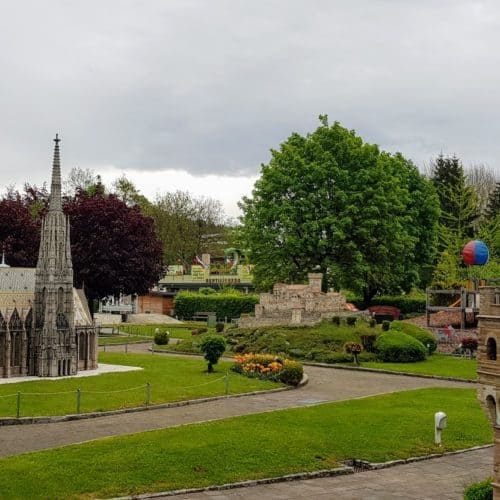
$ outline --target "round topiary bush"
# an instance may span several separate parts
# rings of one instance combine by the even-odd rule
[[[420,341],[410,336],[399,331],[391,331],[380,335],[375,343],[375,348],[379,359],[385,362],[413,362],[425,360],[427,349]]]
[[[390,330],[396,330],[411,336],[422,343],[428,350],[429,354],[434,353],[437,348],[437,343],[436,339],[433,334],[428,331],[413,324],[397,320],[392,322],[390,326]]]
[[[157,345],[167,345],[169,342],[169,332],[167,331],[159,331],[155,333],[154,338],[154,343]]]

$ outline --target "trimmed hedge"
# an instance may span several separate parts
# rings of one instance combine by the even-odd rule
[[[419,313],[425,313],[426,307],[426,296],[406,296],[378,296],[373,298],[370,304],[371,306],[378,305],[385,305],[397,307],[401,312],[402,314]]]
[[[292,360],[286,359],[283,364],[283,369],[281,370],[279,378],[281,382],[289,385],[296,386],[299,384],[302,379],[303,375],[303,367],[301,363]]]
[[[402,332],[414,338],[422,343],[425,347],[430,346],[428,349],[432,355],[437,348],[437,343],[436,339],[432,333],[413,324],[400,321],[397,320],[392,322],[390,326],[390,330],[394,330]]]
[[[375,348],[379,359],[385,362],[413,362],[425,360],[427,350],[422,343],[409,335],[398,331],[390,331],[379,336],[375,344]]]
[[[346,295],[347,302],[350,302],[360,309],[370,306],[381,305],[393,306],[400,309],[402,314],[425,313],[426,307],[426,299],[425,295],[419,296],[412,295],[410,296],[403,295],[395,296],[386,295],[373,297],[368,305],[364,305],[362,298],[356,297],[350,293]]]
[[[192,319],[197,312],[216,312],[217,319],[222,321],[226,319],[239,317],[244,313],[249,313],[254,312],[255,306],[259,301],[258,295],[253,295],[234,293],[220,293],[207,295],[202,293],[185,291],[176,295],[174,303],[175,311],[176,315],[182,319]]]

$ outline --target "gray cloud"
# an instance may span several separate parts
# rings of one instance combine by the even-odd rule
[[[292,131],[305,133],[317,127],[317,115],[325,113],[386,150],[400,151],[421,165],[441,151],[459,155],[466,164],[484,162],[500,171],[499,119],[500,83],[500,8],[495,1],[367,0],[350,1],[236,0],[190,1],[58,0],[9,2],[0,0],[0,66],[3,72],[0,81],[0,181],[4,183],[45,178],[53,133],[62,132],[65,166],[95,167],[101,165],[143,170],[182,169],[192,173],[255,174],[269,158],[269,148],[278,146]]]

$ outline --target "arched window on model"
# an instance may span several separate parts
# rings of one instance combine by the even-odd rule
[[[496,360],[497,358],[497,346],[495,338],[491,337],[489,338],[488,338],[486,347],[487,355],[488,360]]]

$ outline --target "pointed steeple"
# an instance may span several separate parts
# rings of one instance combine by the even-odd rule
[[[49,207],[49,211],[58,211],[62,210],[61,189],[61,172],[60,159],[59,144],[60,140],[57,133],[54,141],[55,143],[53,159],[51,188]]]

